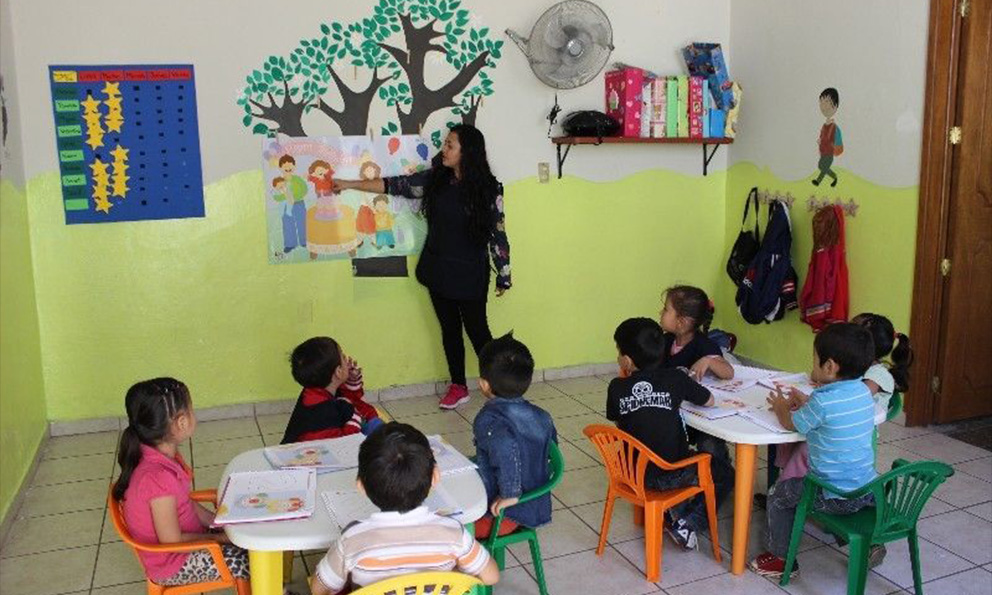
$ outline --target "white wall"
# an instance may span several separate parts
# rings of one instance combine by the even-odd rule
[[[18,82],[14,30],[8,0],[0,0],[0,72],[3,78],[3,90],[4,104],[7,114],[6,130],[0,133],[6,133],[6,141],[0,148],[0,176],[20,187],[24,181],[24,155],[22,139],[21,113],[17,96]]]
[[[730,150],[731,162],[750,161],[770,168],[779,178],[796,179],[815,173],[818,156],[816,140],[824,119],[818,109],[818,96],[825,87],[838,88],[841,102],[835,119],[843,131],[844,153],[834,163],[876,183],[889,186],[915,186],[918,182],[921,142],[929,3],[922,0],[840,0],[830,1],[734,0],[730,6],[732,75],[743,83],[744,96],[739,137]]]
[[[315,36],[321,22],[352,21],[370,14],[373,1],[300,0],[289,3],[257,0],[174,0],[166,3],[143,0],[89,0],[85,2],[10,0],[16,35],[20,104],[40,107],[22,113],[28,176],[57,169],[49,89],[46,66],[57,63],[191,63],[195,65],[204,179],[208,183],[232,173],[260,167],[260,139],[241,126],[241,110],[234,104],[247,74],[269,55],[288,53],[305,36]],[[494,167],[505,182],[536,174],[537,161],[555,162],[544,119],[554,100],[554,90],[536,80],[520,51],[500,33],[507,44],[494,74],[495,94],[484,102],[477,122],[487,135]],[[599,3],[612,20],[616,50],[610,60],[632,63],[663,73],[681,72],[683,67],[676,50],[691,40],[728,42],[730,0],[625,1],[603,0]],[[667,168],[693,175],[701,174],[700,147],[625,147],[613,148],[577,147],[570,156],[565,172],[597,180],[617,179],[643,169]],[[478,22],[499,33],[510,26],[525,36],[543,11],[554,3],[549,0],[464,0],[463,6],[474,13]],[[603,85],[601,76],[581,89],[559,92],[559,101],[565,110],[603,109]],[[388,120],[384,105],[370,117],[376,129]],[[310,126],[309,134],[337,134],[336,128],[328,122],[327,127]],[[716,170],[725,166],[726,152],[721,151],[711,165]],[[354,70],[348,66],[340,71],[350,83]],[[438,127],[444,123],[435,117],[428,127]]]

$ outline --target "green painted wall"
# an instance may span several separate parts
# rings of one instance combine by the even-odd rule
[[[25,193],[6,180],[0,180],[0,304],[0,518],[4,518],[30,466],[46,428],[46,408],[34,281],[29,233],[27,200]]]
[[[198,407],[293,397],[298,391],[288,373],[287,354],[299,341],[316,334],[333,335],[365,368],[368,385],[378,387],[440,379],[446,375],[438,328],[425,291],[412,279],[353,279],[347,261],[275,266],[267,264],[262,176],[250,170],[206,186],[206,219],[65,226],[57,175],[49,174],[30,180],[32,230],[49,419],[65,420],[122,414],[125,388],[138,379],[169,373],[189,383]],[[493,332],[512,330],[531,347],[540,368],[613,360],[612,332],[622,317],[658,314],[660,290],[675,282],[692,282],[712,291],[718,287],[725,231],[725,174],[691,177],[664,171],[647,171],[610,184],[567,178],[545,186],[529,179],[507,184],[507,227],[511,241],[515,288],[489,306]]]
[[[728,171],[726,207],[726,229],[722,266],[738,234],[745,200],[752,186],[792,194],[797,198],[790,212],[793,230],[793,261],[803,287],[812,247],[811,213],[804,202],[811,194],[846,200],[853,197],[860,206],[855,217],[845,217],[846,251],[850,285],[850,314],[870,311],[888,316],[899,332],[908,332],[909,326],[914,264],[918,193],[918,187],[893,188],[876,185],[843,169],[836,170],[841,180],[836,188],[811,186],[810,177],[799,180],[784,180],[750,163],[737,163]],[[799,320],[798,310],[788,313],[783,321],[759,325],[749,325],[737,314],[734,300],[736,288],[725,274],[720,274],[716,324],[737,334],[739,340],[737,351],[762,362],[789,370],[808,370],[812,364],[812,330]]]

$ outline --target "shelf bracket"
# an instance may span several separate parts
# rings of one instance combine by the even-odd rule
[[[574,144],[567,144],[564,154],[564,156],[562,152],[562,144],[557,144],[557,153],[558,179],[562,178],[563,165],[573,145]]]
[[[719,148],[721,144],[713,144],[713,149],[708,154],[707,147],[710,146],[707,142],[702,144],[703,156],[703,175],[706,176],[708,175],[708,167],[710,162]]]

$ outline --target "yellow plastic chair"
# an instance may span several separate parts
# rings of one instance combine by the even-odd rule
[[[463,595],[475,587],[483,585],[477,577],[454,572],[428,572],[404,575],[372,584],[352,592],[352,595],[440,595],[444,593],[448,595]]]

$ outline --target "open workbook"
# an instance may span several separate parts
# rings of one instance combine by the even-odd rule
[[[322,492],[321,497],[331,516],[338,525],[342,529],[354,522],[367,519],[373,514],[381,511],[365,494],[360,492],[354,487],[347,487]],[[431,490],[423,505],[428,507],[430,511],[443,516],[453,516],[462,512],[449,492],[440,485],[436,485]]]
[[[222,492],[214,521],[216,527],[230,524],[307,518],[313,514],[316,500],[316,473],[314,469],[283,469],[268,471],[236,472],[229,476]]]
[[[331,471],[358,468],[358,451],[366,436],[359,433],[338,438],[296,443],[267,447],[264,452],[266,458],[275,468],[304,468],[311,467],[323,471]]]

